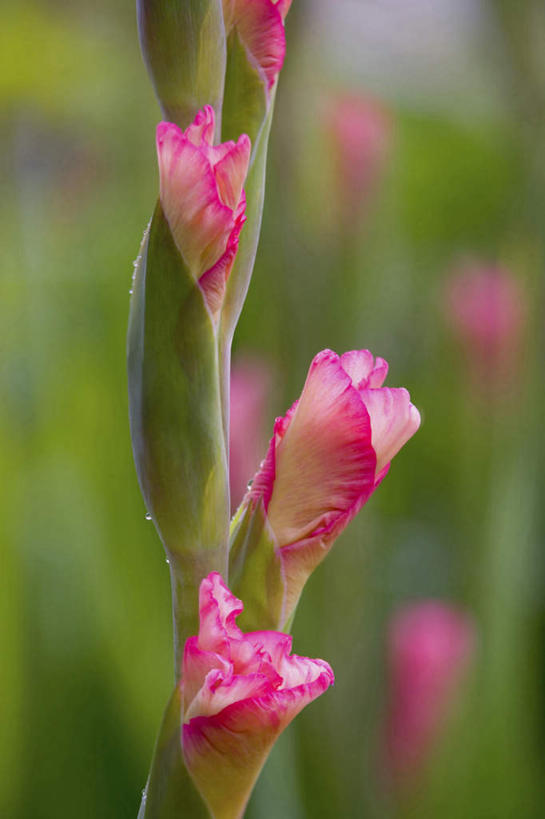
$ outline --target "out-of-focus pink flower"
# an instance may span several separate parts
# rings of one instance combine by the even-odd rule
[[[264,431],[264,419],[267,402],[271,387],[271,373],[265,362],[252,357],[242,357],[234,361],[231,374],[230,415],[230,436],[229,459],[231,502],[232,512],[237,508],[246,490],[249,479],[253,476],[259,464],[260,458],[266,442]]]
[[[162,207],[177,246],[186,264],[201,288],[211,314],[216,317],[222,305],[226,283],[237,251],[240,231],[245,220],[245,198],[243,186],[247,173],[251,147],[249,138],[242,134],[237,143],[229,142],[214,146],[215,114],[209,105],[197,114],[193,123],[184,131],[174,124],[162,121],[158,126],[156,138],[160,180],[160,198]]]
[[[387,759],[390,772],[395,779],[410,780],[422,767],[429,755],[445,721],[473,656],[475,645],[475,627],[468,615],[448,604],[438,601],[424,601],[406,606],[394,616],[389,629],[389,661],[391,684],[387,732]]]
[[[291,0],[223,0],[223,4],[226,32],[228,36],[235,29],[247,53],[248,60],[259,74],[268,95],[273,86],[282,67],[286,50],[284,21],[291,4]]]
[[[218,573],[212,573],[201,582],[199,601],[200,628],[198,636],[189,638],[185,646],[182,677],[183,711],[182,748],[188,770],[215,819],[235,819],[241,817],[255,781],[276,738],[299,712],[334,682],[333,672],[327,662],[291,655],[292,637],[273,631],[243,633],[234,622],[243,609],[243,603],[233,596]]]
[[[243,503],[254,504],[263,502],[270,530],[280,551],[287,585],[286,618],[292,613],[308,575],[323,558],[336,538],[367,500],[387,472],[392,458],[418,429],[421,419],[406,390],[382,387],[388,368],[387,362],[365,350],[348,352],[340,356],[329,350],[323,350],[312,362],[301,396],[283,418],[277,418],[267,454]]]
[[[518,369],[521,339],[526,310],[524,293],[519,282],[509,271],[498,267],[473,264],[456,271],[447,283],[446,298],[446,309],[455,333],[465,349],[471,369],[472,376],[481,388],[496,388],[508,384]]]
[[[341,199],[341,207],[343,219],[351,223],[359,213],[362,206],[372,194],[383,167],[390,146],[391,128],[391,117],[381,105],[376,102],[354,94],[344,94],[328,100],[325,116],[325,124],[331,139]]]

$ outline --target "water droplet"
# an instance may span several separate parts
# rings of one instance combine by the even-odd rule
[[[151,513],[147,512],[146,511],[145,518],[147,521],[151,521],[152,520],[152,516]]]

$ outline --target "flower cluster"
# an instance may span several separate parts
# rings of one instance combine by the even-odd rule
[[[328,663],[291,654],[292,638],[272,630],[243,634],[234,621],[243,609],[242,602],[233,596],[218,573],[212,573],[201,582],[199,600],[200,629],[198,635],[187,640],[183,660],[183,719],[182,748],[187,767],[213,815],[218,819],[241,816],[254,783],[275,740],[301,709],[326,690],[335,680]]]

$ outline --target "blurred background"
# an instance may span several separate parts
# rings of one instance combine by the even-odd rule
[[[274,748],[248,809],[248,819],[455,817],[477,819],[539,819],[545,803],[545,583],[543,542],[545,158],[545,8],[540,0],[294,0],[287,24],[288,53],[280,84],[271,144],[264,226],[252,285],[235,341],[234,423],[251,401],[245,437],[233,430],[234,469],[250,470],[263,454],[274,416],[283,413],[300,392],[311,357],[320,349],[368,348],[390,361],[389,386],[406,386],[423,416],[422,428],[397,457],[386,480],[310,580],[294,625],[295,652],[329,660],[336,673],[336,686],[299,716]],[[135,818],[172,675],[169,578],[163,551],[141,500],[133,467],[127,416],[125,344],[132,262],[158,192],[153,131],[160,114],[139,53],[134,6],[129,0],[7,0],[0,27],[3,191],[0,226],[2,536],[0,582],[0,816],[12,819]],[[236,494],[251,475],[232,475]]]

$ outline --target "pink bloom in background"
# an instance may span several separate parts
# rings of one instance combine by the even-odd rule
[[[526,312],[526,298],[520,283],[509,271],[498,267],[474,264],[465,267],[454,273],[447,284],[446,297],[446,308],[448,317],[456,335],[466,351],[472,376],[481,389],[489,387],[496,388],[508,385],[519,368],[522,334]]]
[[[387,758],[389,771],[394,778],[410,780],[426,762],[448,716],[473,655],[475,647],[475,627],[468,615],[452,606],[438,601],[424,601],[406,606],[396,614],[390,624],[388,640],[390,679],[390,699],[387,729]]]
[[[215,819],[237,819],[241,817],[255,781],[277,737],[299,712],[334,682],[333,672],[327,662],[291,655],[292,638],[286,634],[270,631],[243,633],[234,622],[244,606],[233,596],[218,573],[212,573],[201,582],[199,598],[200,635],[188,639],[185,646],[183,665],[183,714],[182,745],[185,762],[192,778]]]
[[[263,502],[270,530],[280,551],[287,587],[285,616],[287,620],[293,611],[308,575],[325,556],[335,539],[368,499],[387,472],[392,458],[418,429],[421,419],[406,390],[381,387],[389,369],[385,360],[375,357],[367,350],[347,352],[341,356],[324,349],[312,362],[301,396],[283,418],[277,418],[267,454],[244,500],[248,504]]]
[[[249,138],[242,134],[237,143],[229,142],[214,146],[215,114],[209,105],[197,114],[193,123],[184,131],[174,124],[162,121],[158,126],[156,139],[160,179],[160,198],[162,207],[177,246],[186,264],[201,288],[208,307],[213,317],[217,316],[222,304],[227,280],[237,251],[240,231],[245,220],[245,198],[243,187],[248,168],[251,147]]]
[[[225,24],[227,36],[235,29],[247,54],[248,60],[253,66],[260,77],[266,89],[267,95],[273,87],[284,61],[286,46],[285,40],[284,21],[291,4],[291,0],[223,0]]]
[[[361,207],[372,194],[384,165],[390,147],[392,123],[390,114],[376,102],[354,94],[344,94],[328,100],[326,112],[326,127],[331,139],[336,170],[341,195],[342,215],[351,223],[360,211]]]
[[[267,404],[271,388],[271,373],[265,362],[255,357],[240,357],[234,361],[231,374],[230,415],[230,437],[229,460],[231,500],[232,512],[238,507],[244,495],[249,480],[257,469],[266,441],[264,430],[264,422]]]

